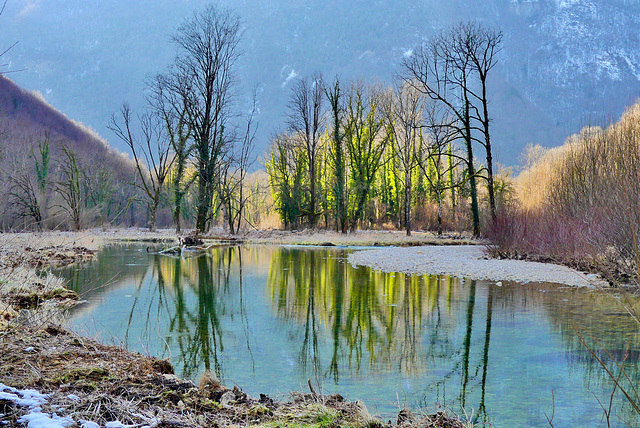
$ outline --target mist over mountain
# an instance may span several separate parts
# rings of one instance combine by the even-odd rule
[[[564,137],[590,123],[598,123],[617,116],[640,96],[640,0],[490,0],[478,3],[466,0],[392,1],[370,1],[304,0],[295,2],[242,0],[217,2],[236,9],[246,27],[238,76],[244,91],[238,100],[240,106],[247,104],[253,88],[258,88],[260,111],[260,129],[257,152],[262,152],[272,131],[284,123],[284,112],[293,80],[319,71],[327,78],[381,80],[391,83],[404,55],[410,54],[412,48],[449,25],[463,19],[478,19],[484,24],[501,28],[505,36],[499,63],[490,82],[495,149],[498,162],[514,165],[527,142],[551,146],[562,144]],[[169,37],[184,18],[207,3],[201,0],[143,1],[124,3],[115,0],[48,2],[37,0],[10,0],[0,20],[0,47],[20,41],[3,59],[4,71],[26,69],[9,76],[22,87],[41,92],[48,101],[71,117],[93,128],[118,149],[124,150],[106,128],[109,118],[125,100],[135,107],[143,105],[144,77],[162,71],[175,55]]]

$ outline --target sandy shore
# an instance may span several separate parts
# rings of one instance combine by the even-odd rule
[[[457,246],[425,246],[404,248],[390,247],[355,252],[349,255],[349,262],[355,266],[367,266],[379,271],[421,274],[446,275],[478,280],[528,282],[548,282],[583,287],[607,286],[606,282],[595,275],[586,274],[567,267],[559,265],[518,260],[499,260],[486,258],[483,245],[461,245]]]

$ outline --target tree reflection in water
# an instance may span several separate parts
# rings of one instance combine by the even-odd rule
[[[113,294],[113,306],[104,308],[94,303],[76,312],[83,316],[92,313],[117,339],[137,349],[170,358],[180,376],[195,379],[203,370],[210,370],[222,379],[232,379],[242,385],[257,385],[255,393],[294,390],[312,377],[320,386],[333,383],[337,392],[354,394],[358,398],[396,400],[395,391],[410,406],[422,405],[433,410],[434,402],[459,411],[462,407],[477,414],[479,423],[492,424],[499,413],[502,423],[534,424],[552,410],[551,393],[556,392],[556,415],[597,404],[593,394],[606,401],[612,384],[593,357],[576,338],[576,327],[584,330],[585,337],[594,336],[607,351],[625,361],[631,379],[639,379],[640,342],[637,323],[606,293],[556,287],[548,284],[523,285],[506,283],[501,287],[485,282],[466,281],[443,276],[420,276],[376,272],[366,268],[353,268],[346,263],[347,250],[280,247],[222,247],[192,258],[174,258],[131,251],[118,262],[100,258],[93,271],[68,271],[73,287],[89,300],[108,301]],[[114,280],[107,287],[83,289],[89,278],[95,285],[97,276]],[[509,409],[521,406],[521,413],[500,408],[497,402],[510,402]],[[112,252],[120,258],[121,248]],[[115,320],[113,313],[124,314]]]
[[[166,296],[168,289],[173,295],[173,299],[162,299],[166,305],[173,303],[174,307],[166,310],[169,321],[169,334],[166,339],[166,349],[174,348],[172,341],[176,339],[183,375],[188,378],[193,378],[203,370],[211,371],[219,377],[223,375],[221,355],[224,351],[224,333],[220,320],[235,315],[228,298],[232,269],[236,269],[237,286],[240,293],[240,316],[246,318],[243,301],[242,286],[242,261],[239,247],[227,247],[215,251],[197,255],[190,258],[175,258],[158,255],[154,256],[154,270],[159,272],[157,284],[159,296]],[[195,299],[188,299],[186,293],[192,293]]]
[[[268,289],[279,319],[288,325],[294,319],[300,327],[302,337],[299,356],[299,369],[320,382],[327,376],[338,384],[341,372],[352,376],[362,371],[372,373],[398,371],[406,378],[417,378],[435,367],[448,367],[433,385],[425,385],[427,390],[434,388],[441,391],[440,402],[447,402],[446,388],[458,391],[457,399],[451,404],[478,409],[483,418],[487,420],[485,393],[487,383],[493,306],[493,288],[487,286],[486,305],[481,346],[474,346],[474,334],[481,333],[475,327],[477,283],[472,280],[462,288],[455,278],[436,276],[417,276],[376,272],[366,268],[352,269],[345,263],[344,254],[332,257],[320,250],[284,249],[271,259]],[[323,352],[319,349],[318,336],[326,336],[331,349],[326,362],[322,360]],[[473,349],[481,357],[478,366],[471,367]],[[458,331],[464,332],[464,339],[457,346],[454,340]],[[459,379],[461,386],[450,385],[450,379]],[[478,401],[468,403],[469,396]]]
[[[301,369],[316,377],[330,376],[335,382],[339,382],[341,369],[356,374],[365,368],[369,370],[377,367],[396,368],[407,376],[415,375],[426,368],[422,341],[423,325],[425,314],[436,314],[436,327],[441,326],[440,305],[440,280],[434,277],[379,273],[366,269],[351,269],[345,261],[346,252],[332,256],[320,250],[284,249],[272,258],[267,286],[279,319],[286,323],[296,320],[303,329],[299,362]],[[318,336],[328,334],[331,347],[327,368],[323,370],[322,353],[318,349]],[[430,346],[434,346],[443,337],[435,327],[432,333]]]

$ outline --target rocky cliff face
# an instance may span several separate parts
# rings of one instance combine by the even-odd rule
[[[439,30],[462,19],[475,19],[502,29],[506,36],[500,62],[492,80],[495,140],[498,161],[515,165],[522,148],[529,142],[551,146],[561,144],[564,137],[589,123],[599,123],[617,116],[640,95],[640,0],[631,0],[434,0],[403,2],[384,0],[312,0],[288,1],[226,0],[219,3],[236,8],[246,24],[244,55],[239,72],[247,95],[258,86],[261,117],[260,149],[264,148],[271,131],[283,123],[283,114],[293,79],[319,71],[331,79],[334,75],[391,81],[404,54]],[[105,128],[110,116],[125,99],[133,105],[142,104],[144,76],[161,71],[174,54],[168,37],[185,16],[205,4],[205,0],[145,0],[128,4],[113,0],[97,1],[75,0],[59,3],[28,0],[12,0],[0,20],[0,47],[17,40],[21,43],[2,58],[15,69],[28,68],[10,76],[22,86],[42,92],[52,104],[113,140]]]

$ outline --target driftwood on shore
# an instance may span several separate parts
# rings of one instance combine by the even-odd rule
[[[234,241],[230,242],[224,241],[220,241],[220,242],[208,244],[209,245],[196,245],[192,246],[182,245],[175,246],[158,251],[157,254],[172,256],[176,257],[195,256],[199,255],[207,251],[212,248],[222,247],[227,246],[232,246],[239,245],[242,241]]]
[[[215,246],[212,244],[207,246],[175,246],[158,251],[157,254],[173,256],[179,256],[194,255],[198,255],[206,251]]]

